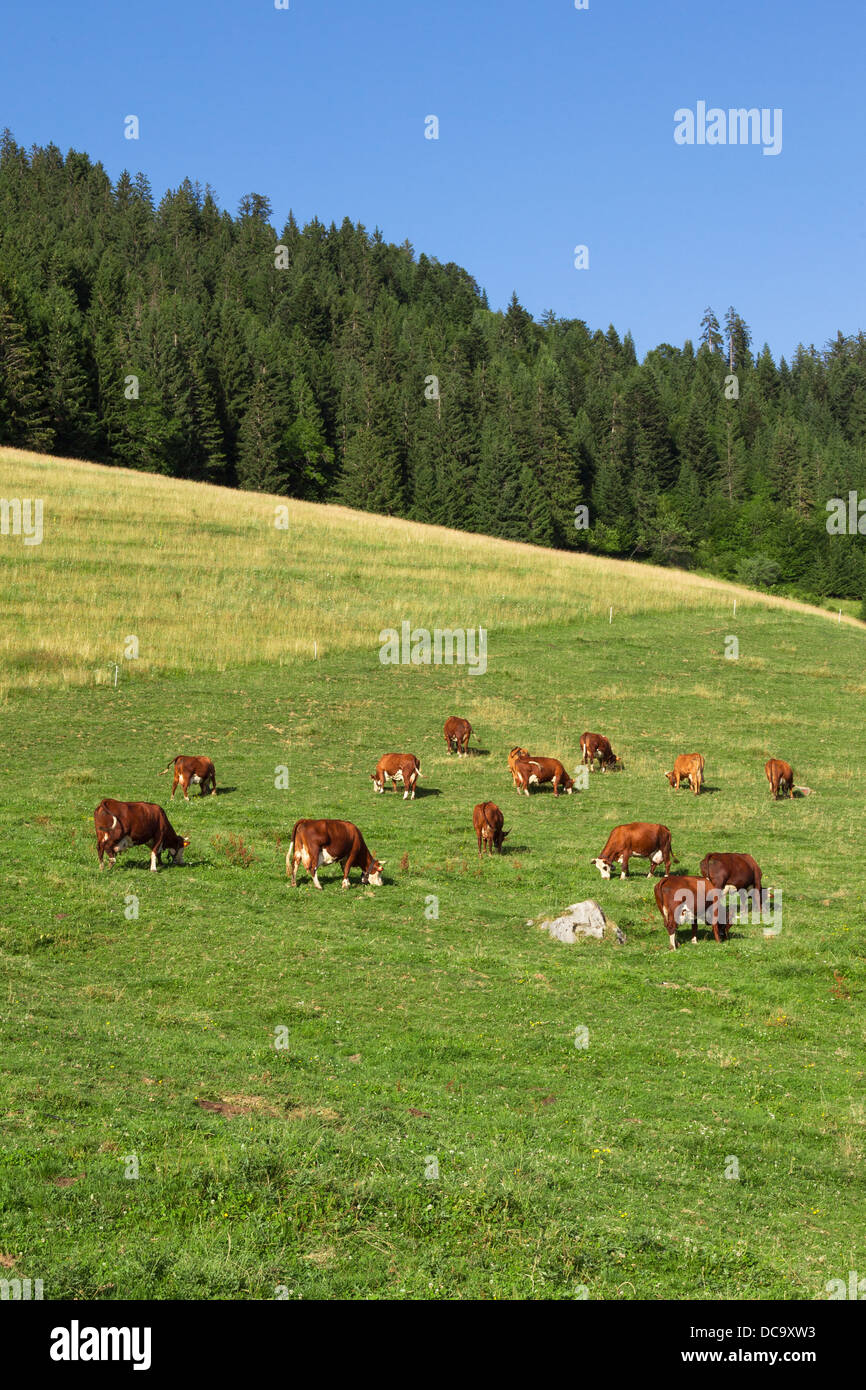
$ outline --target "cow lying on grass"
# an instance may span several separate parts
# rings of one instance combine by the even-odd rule
[[[297,870],[300,862],[311,876],[315,887],[322,890],[317,871],[319,866],[340,862],[343,870],[342,888],[346,889],[350,886],[349,873],[354,866],[362,870],[361,883],[382,886],[381,870],[385,861],[379,861],[371,855],[357,826],[348,821],[323,819],[319,820],[304,819],[297,822],[293,828],[290,845],[286,858],[286,873],[291,875],[292,885],[297,886]]]
[[[211,759],[203,756],[187,756],[177,755],[163,770],[163,776],[173,765],[174,775],[171,796],[173,800],[178,783],[180,783],[185,800],[189,801],[188,790],[191,783],[201,785],[201,796],[205,795],[206,786],[210,783],[212,796],[217,794],[214,764]]]
[[[421,775],[420,763],[416,755],[388,754],[380,758],[375,771],[371,776],[375,792],[384,793],[386,781],[392,781],[394,792],[397,793],[397,781],[401,782],[404,788],[403,799],[415,799],[415,789],[417,780]]]
[[[671,855],[671,834],[668,828],[661,824],[637,822],[618,826],[610,834],[601,855],[589,861],[598,868],[603,879],[610,879],[612,865],[619,860],[621,864],[621,879],[629,878],[628,865],[631,857],[642,857],[650,860],[649,878],[653,877],[656,865],[664,861],[666,875],[670,871]]]
[[[122,802],[106,798],[101,801],[94,813],[99,869],[103,868],[103,856],[107,854],[110,868],[114,865],[117,854],[128,847],[144,844],[151,846],[151,870],[156,871],[163,851],[167,851],[175,864],[183,865],[183,852],[190,842],[188,838],[178,836],[169,822],[165,811],[155,804],[140,802]]]
[[[509,833],[503,830],[504,819],[502,811],[492,802],[476,804],[473,814],[473,826],[477,835],[479,856],[485,846],[491,854],[494,848],[501,854],[503,841]]]

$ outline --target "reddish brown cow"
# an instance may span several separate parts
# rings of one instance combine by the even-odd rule
[[[762,887],[762,876],[760,867],[751,855],[735,853],[710,853],[701,861],[700,868],[701,875],[719,889],[730,887],[740,890],[753,888],[760,894]]]
[[[699,795],[703,781],[704,760],[701,754],[679,755],[675,761],[674,767],[672,772],[664,774],[672,787],[679,791],[681,781],[687,780],[694,794]]]
[[[580,743],[583,763],[589,765],[591,770],[597,758],[602,771],[622,769],[622,761],[613,751],[609,740],[604,736],[586,731],[581,737]]]
[[[552,781],[554,794],[558,798],[560,785],[564,787],[568,794],[572,794],[574,784],[561,762],[552,758],[532,757],[516,759],[512,767],[512,774],[519,793],[524,792],[528,797],[530,785],[539,785]]]
[[[510,832],[504,831],[503,826],[504,820],[502,811],[492,802],[476,804],[473,814],[473,825],[477,835],[479,856],[482,852],[485,845],[490,853],[495,848],[501,855],[503,841]]]
[[[456,749],[459,756],[468,754],[468,742],[472,732],[471,724],[463,718],[452,716],[447,719],[444,726],[444,735],[449,756]]]
[[[171,796],[173,800],[178,783],[182,788],[184,799],[189,800],[188,790],[190,783],[201,784],[201,796],[205,795],[206,784],[211,783],[211,795],[217,795],[214,764],[211,759],[203,756],[187,756],[177,755],[163,770],[163,776],[173,765],[174,775]]]
[[[155,872],[163,851],[169,851],[175,864],[183,864],[183,851],[190,843],[189,838],[178,836],[172,827],[164,810],[156,804],[140,802],[123,802],[106,798],[101,801],[94,813],[99,868],[103,869],[103,855],[107,854],[110,868],[114,865],[118,853],[131,846],[146,844],[151,848],[151,870]]]
[[[293,828],[289,850],[286,857],[286,872],[291,874],[292,883],[295,887],[298,864],[302,862],[317,889],[322,889],[317,871],[321,865],[340,862],[343,870],[342,888],[346,889],[350,886],[349,875],[350,868],[357,867],[362,871],[361,883],[382,886],[381,870],[385,861],[379,861],[371,855],[357,826],[348,821],[324,819],[316,820],[304,819],[298,821]]]
[[[375,792],[383,793],[388,780],[392,781],[395,795],[397,791],[397,781],[401,782],[404,788],[403,799],[414,799],[417,779],[421,776],[420,762],[415,755],[401,754],[387,754],[380,758],[375,771],[371,776]]]
[[[720,936],[719,905],[722,893],[703,877],[688,875],[674,875],[665,877],[655,884],[654,893],[657,905],[669,934],[669,945],[672,950],[677,948],[676,929],[686,917],[692,918],[693,924],[691,942],[697,944],[697,922],[706,920],[706,908],[711,907],[711,923],[716,941],[728,938],[727,926],[722,922]]]
[[[527,750],[523,748],[516,746],[510,750],[508,757],[508,765],[511,772],[514,786],[518,788],[518,778],[515,769],[517,762],[521,760],[529,760],[529,754]]]
[[[786,790],[790,799],[794,798],[794,775],[790,764],[780,759],[770,758],[765,765],[765,771],[774,799],[778,799],[780,791],[784,794]]]
[[[598,857],[589,861],[598,868],[603,879],[610,879],[612,865],[617,861],[621,862],[621,878],[628,878],[628,864],[631,857],[647,858],[652,862],[648,876],[653,877],[656,865],[664,861],[665,873],[669,873],[672,855],[670,830],[662,824],[637,822],[618,826],[610,834],[603,850]]]

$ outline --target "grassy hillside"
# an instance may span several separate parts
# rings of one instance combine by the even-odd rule
[[[573,555],[327,506],[320,506],[0,448],[0,496],[44,499],[43,542],[25,547],[22,537],[0,537],[0,582],[4,599],[4,621],[0,635],[0,696],[11,687],[105,683],[114,679],[113,663],[123,661],[127,636],[138,637],[137,675],[232,667],[261,661],[278,664],[294,659],[352,650],[368,654],[380,630],[407,619],[417,626],[484,626],[494,642],[499,634],[600,617],[678,611],[721,616],[745,610],[818,612],[787,600],[771,598],[700,576],[594,557]],[[287,529],[277,529],[278,511],[287,508]]]
[[[47,1297],[826,1298],[826,1281],[865,1268],[862,864],[855,777],[866,756],[862,626],[743,595],[718,584],[291,503],[289,532],[272,531],[274,500],[7,453],[2,495],[45,496],[45,541],[22,554],[19,537],[1,539],[6,696],[1,723],[5,844],[0,874],[0,1135],[0,1256],[12,1275],[43,1279]],[[617,822],[663,819],[685,872],[711,848],[752,852],[784,899],[780,934],[744,924],[725,946],[706,938],[670,954],[646,877],[603,883],[588,862]],[[147,850],[128,850],[111,872],[97,873],[92,811],[102,795],[169,802],[165,762],[180,751],[213,755],[222,794],[168,807],[174,827],[191,837],[186,866],[149,873]],[[323,893],[286,883],[284,861],[291,825],[303,814],[350,817],[386,864],[384,888],[339,890],[339,871],[322,869]],[[575,765],[584,728],[609,733],[626,766],[572,797],[515,796],[504,757],[515,741]],[[488,627],[488,670],[381,665],[378,632],[407,618],[417,625]],[[526,921],[590,895],[626,933],[626,942],[562,946]],[[417,801],[373,795],[368,776],[382,751],[417,752],[424,774]],[[470,821],[474,802],[496,799],[512,832],[503,857],[479,865]],[[773,804],[761,768],[769,753],[788,758],[813,796]],[[673,793],[661,775],[679,751],[705,754],[707,794]],[[471,759],[447,758],[440,726],[450,712],[470,717],[478,735]],[[140,660],[123,663],[117,688],[94,681],[132,632],[140,636]],[[727,636],[739,637],[739,660],[724,658]]]

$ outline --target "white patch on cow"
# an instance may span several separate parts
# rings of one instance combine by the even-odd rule
[[[628,878],[627,877],[626,871],[623,869],[620,875],[620,878],[624,880],[624,879]]]
[[[150,867],[152,871],[157,872],[157,856],[156,852],[152,850],[151,853],[151,862]]]
[[[604,860],[600,858],[596,858],[593,862],[599,871],[602,879],[609,880],[611,875],[610,865]]]
[[[192,774],[191,781],[196,784],[198,784],[202,781],[200,775],[196,774]]]
[[[676,930],[674,929],[673,931],[669,931],[669,948],[672,950],[677,950]]]
[[[324,865],[329,865],[335,863],[336,859],[328,851],[323,848],[320,852],[317,867]]]
[[[529,779],[528,777],[529,784],[538,784],[538,776],[535,774],[530,774]]]
[[[657,864],[661,863],[664,857],[663,852],[659,850],[655,852],[652,856],[652,862],[657,865]]]
[[[117,818],[113,814],[112,816],[111,829],[115,828],[118,824]]]

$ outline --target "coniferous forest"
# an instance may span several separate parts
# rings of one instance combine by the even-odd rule
[[[514,294],[506,312],[493,311],[470,273],[351,223],[273,226],[268,198],[249,193],[234,217],[219,208],[213,192],[187,180],[157,202],[143,174],[111,180],[87,155],[50,146],[25,151],[7,130],[0,142],[0,443],[181,477],[319,500],[520,540],[683,566],[809,598],[863,598],[866,581],[863,542],[858,536],[827,534],[827,501],[866,488],[866,335],[834,336],[824,347],[802,346],[777,364],[735,308],[717,315],[696,305],[695,338],[678,347],[663,342],[638,362],[631,336],[548,313],[537,323]]]

